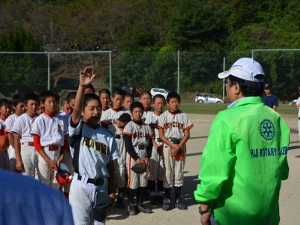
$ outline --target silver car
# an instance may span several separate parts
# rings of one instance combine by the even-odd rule
[[[221,99],[212,94],[204,93],[200,93],[198,94],[197,94],[195,98],[195,102],[202,103],[216,103],[220,104],[225,102]]]

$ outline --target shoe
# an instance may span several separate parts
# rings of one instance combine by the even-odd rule
[[[166,198],[164,198],[163,203],[162,209],[165,211],[167,211],[171,210],[171,203],[170,199]]]
[[[187,210],[188,207],[183,203],[183,201],[182,197],[180,197],[176,200],[175,207],[181,210]]]
[[[295,156],[295,158],[300,158],[300,155],[296,155],[298,156]]]
[[[125,204],[124,203],[123,198],[117,198],[117,200],[116,204],[117,208],[125,208]]]
[[[128,205],[127,214],[130,216],[134,216],[136,214],[135,205],[134,204],[130,204]]]
[[[152,210],[148,208],[143,204],[139,204],[139,202],[136,206],[139,212],[148,213],[152,213]]]

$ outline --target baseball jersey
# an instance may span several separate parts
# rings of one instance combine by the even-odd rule
[[[145,110],[144,108],[143,117],[142,115],[142,119],[145,123],[146,118],[148,114],[155,111],[155,109],[151,107],[149,108],[151,109]]]
[[[115,124],[108,126],[108,130],[114,135],[119,151],[119,153],[124,151],[121,150],[125,150],[125,144],[123,138],[123,128],[120,128]]]
[[[182,139],[184,136],[184,131],[190,129],[194,126],[193,125],[191,121],[187,115],[181,111],[179,111],[175,113],[173,113],[168,110],[163,113],[162,113],[158,119],[158,128],[160,129],[164,129],[164,133],[165,137],[169,139],[172,138]]]
[[[44,113],[40,115],[34,120],[30,134],[35,134],[39,136],[40,136],[40,144],[43,146],[55,145],[59,145],[63,146],[64,144],[64,122],[60,117],[60,119],[56,117],[51,117],[45,113]]]
[[[132,139],[132,144],[134,148],[137,153],[141,150],[146,150],[150,143],[149,144],[150,141],[153,137],[153,133],[149,125],[145,124],[143,121],[141,125],[140,125],[133,121],[131,121],[126,124],[126,125],[123,132],[124,134],[130,136]]]
[[[155,112],[149,112],[146,117],[145,122],[147,124],[153,127],[154,129],[155,127],[154,132],[154,138],[156,139],[160,138],[159,137],[158,127],[157,127],[159,115],[155,114]]]
[[[102,178],[109,177],[109,173],[106,166],[110,161],[118,158],[119,156],[116,142],[112,134],[106,129],[100,125],[94,129],[84,122],[82,118],[76,126],[72,125],[70,120],[69,126],[70,146],[74,152],[73,163],[74,171],[80,175],[85,176],[91,178]]]
[[[260,97],[248,97],[239,101],[232,107],[226,110],[219,112],[212,124],[206,146],[205,146],[200,164],[201,170],[199,176],[201,183],[197,185],[197,189],[194,193],[195,199],[200,202],[211,202],[211,206],[214,211],[214,217],[217,224],[228,225],[237,224],[250,225],[278,225],[280,220],[279,213],[279,192],[281,185],[281,180],[287,179],[289,171],[287,159],[287,154],[290,138],[290,130],[280,115],[270,108],[265,105]]]
[[[36,117],[31,117],[26,113],[24,113],[16,119],[13,127],[12,132],[18,133],[21,137],[20,142],[33,142],[33,135],[30,133],[32,128],[32,125]]]
[[[13,114],[9,116],[5,121],[5,129],[6,131],[11,133],[14,125],[15,120],[19,117],[15,114]]]
[[[103,124],[106,127],[111,124],[115,124],[117,119],[121,116],[119,115],[121,115],[127,111],[124,109],[118,109],[118,110],[111,108],[110,108],[108,109],[102,113],[100,121],[102,125]]]

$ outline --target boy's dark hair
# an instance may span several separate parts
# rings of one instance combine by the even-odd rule
[[[41,103],[45,103],[45,100],[50,97],[56,98],[55,99],[58,103],[59,101],[59,95],[56,93],[49,90],[45,91],[44,91],[39,94],[40,100],[43,102]]]
[[[115,88],[112,92],[112,97],[115,97],[116,95],[120,95],[124,97],[126,93],[125,92],[123,89],[119,88]]]
[[[128,113],[124,113],[120,115],[122,116],[119,117],[119,121],[124,122],[122,123],[126,123],[130,121],[131,121],[131,117]]]
[[[181,101],[180,95],[176,92],[170,92],[167,96],[167,101],[169,104],[170,99],[175,98],[179,100],[180,103]]]
[[[162,94],[158,94],[154,96],[152,102],[156,102],[154,101],[158,98],[164,99],[162,100],[166,101],[164,96]]]
[[[100,98],[101,94],[109,94],[107,95],[111,96],[111,94],[109,90],[107,89],[101,89],[99,92],[99,96]]]
[[[15,94],[12,98],[12,104],[15,108],[19,103],[24,102],[24,94],[18,93],[20,94]]]
[[[86,94],[85,93],[83,105],[83,109],[86,107],[89,102],[89,101],[94,100],[98,101],[99,103],[99,107],[101,108],[102,106],[99,98],[96,94],[90,93]]]
[[[61,106],[64,106],[67,102],[68,104],[67,98],[63,98],[61,101]]]
[[[138,102],[133,102],[130,107],[130,112],[134,112],[132,111],[136,108],[139,108],[143,110],[144,112],[144,107],[142,103]]]
[[[264,92],[264,83],[249,81],[235,77],[231,75],[227,77],[229,79],[231,84],[228,85],[232,85],[234,83],[238,83],[240,87],[242,93],[244,97],[255,96],[261,96]],[[256,78],[261,79],[265,76],[261,75],[257,75]],[[262,77],[259,77],[260,76]]]
[[[95,93],[95,89],[93,85],[91,84],[90,84],[86,86],[86,89],[90,89],[94,92],[92,93]]]
[[[71,92],[69,92],[66,98],[67,98],[67,102],[70,103],[72,99],[75,99],[77,92],[73,91]]]
[[[40,102],[40,99],[38,95],[34,93],[27,93],[24,97],[24,103],[26,106],[29,100],[33,100],[37,102],[39,106]]]
[[[133,98],[131,99],[134,100],[134,99],[133,95],[129,94],[125,94],[124,99],[127,97]]]
[[[148,91],[144,91],[140,94],[140,98],[145,95],[149,95],[151,99],[152,97],[152,96],[150,92]]]
[[[11,102],[7,99],[0,99],[0,107],[5,106],[9,106],[10,107],[11,106]]]

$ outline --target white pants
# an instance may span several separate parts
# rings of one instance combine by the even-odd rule
[[[181,160],[175,160],[170,154],[170,148],[168,145],[164,144],[163,151],[163,158],[165,169],[164,189],[165,188],[170,188],[173,186],[179,187],[183,186],[184,180],[184,174],[185,158],[186,146],[182,146],[184,153],[184,158]]]
[[[34,146],[28,146],[28,143],[22,143],[21,146],[21,152],[20,152],[24,168],[24,171],[21,173],[24,175],[32,177],[38,179],[38,154]]]
[[[153,181],[159,180],[163,181],[164,179],[164,167],[163,158],[162,156],[158,154],[157,149],[153,146],[152,150],[152,154],[151,156],[149,165],[150,169],[150,173],[151,175],[149,179]],[[163,143],[159,142],[158,141],[158,145],[160,145]]]
[[[74,224],[77,225],[103,225],[107,222],[106,221],[102,222],[99,222],[93,219],[93,206],[95,202],[95,192],[97,188],[99,188],[101,192],[102,191],[107,193],[107,180],[103,185],[99,186],[95,186],[94,184],[88,183],[87,182],[87,178],[82,177],[81,181],[77,179],[78,175],[74,172],[73,182],[72,180],[69,197],[69,202],[72,208],[72,212],[74,220]]]
[[[38,166],[39,178],[43,183],[47,184],[52,187],[58,190],[59,190],[60,186],[56,179],[56,171],[49,167],[49,166],[45,160],[39,155],[38,158]],[[46,146],[45,148],[44,146],[44,150],[47,156],[52,160],[56,161],[59,159],[60,155],[60,150],[53,151],[49,151]]]
[[[298,117],[298,128],[299,138],[299,142],[300,140],[300,119]]]
[[[8,149],[9,166],[9,171],[14,172],[16,171],[16,156],[14,148],[10,145]]]

